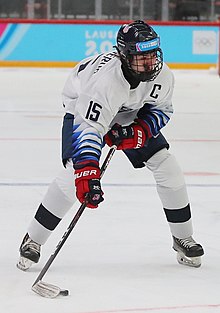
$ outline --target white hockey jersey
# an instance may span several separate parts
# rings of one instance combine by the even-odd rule
[[[173,93],[174,81],[173,74],[165,63],[160,73],[154,81],[148,82],[141,82],[135,89],[131,89],[130,85],[124,76],[121,67],[121,62],[116,51],[111,53],[103,54],[85,59],[76,66],[71,73],[64,87],[63,94],[63,103],[66,113],[71,113],[74,117],[74,122],[72,140],[72,156],[73,162],[79,162],[88,159],[94,159],[98,161],[100,157],[103,144],[103,137],[116,122],[123,126],[128,125],[133,122],[136,117],[140,118],[144,120],[153,136],[156,136],[160,130],[168,122],[173,111],[171,98]]]

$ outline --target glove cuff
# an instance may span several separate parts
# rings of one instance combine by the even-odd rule
[[[152,136],[152,134],[149,127],[147,123],[141,119],[137,119],[134,121],[138,124],[135,125],[140,125],[145,133],[147,138],[151,138]]]
[[[136,144],[137,145],[133,147],[134,149],[141,148],[143,147],[147,137],[146,133],[142,126],[138,124],[133,124],[132,127],[134,130],[134,135],[133,135],[135,140],[134,140]]]
[[[100,169],[98,167],[86,166],[80,169],[76,169],[74,174],[75,178],[75,181],[76,185],[79,181],[83,180],[100,179]]]
[[[87,161],[78,162],[73,165],[73,168],[76,170],[80,170],[85,168],[86,167],[90,167],[99,168],[99,162],[98,162],[94,160],[85,160]]]

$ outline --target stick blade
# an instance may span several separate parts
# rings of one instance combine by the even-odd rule
[[[62,290],[57,286],[50,284],[44,282],[40,280],[35,284],[32,287],[32,291],[33,291],[39,295],[43,297],[50,298],[52,299],[55,298],[60,295],[68,295],[68,290]]]

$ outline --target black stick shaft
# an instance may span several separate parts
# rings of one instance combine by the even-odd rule
[[[72,231],[79,219],[84,211],[86,207],[86,200],[85,202],[81,204],[81,205],[70,224],[69,225],[66,231],[63,235],[61,239],[57,245],[55,250],[51,255],[47,262],[44,266],[39,275],[33,284],[33,286],[39,282],[44,276],[48,270],[52,263],[62,247]],[[102,177],[113,155],[117,148],[116,146],[113,146],[109,151],[102,165],[101,170],[101,177]]]

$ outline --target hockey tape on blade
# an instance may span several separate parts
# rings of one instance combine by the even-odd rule
[[[64,296],[68,296],[69,295],[69,291],[67,290],[61,290],[60,293],[60,295]]]

